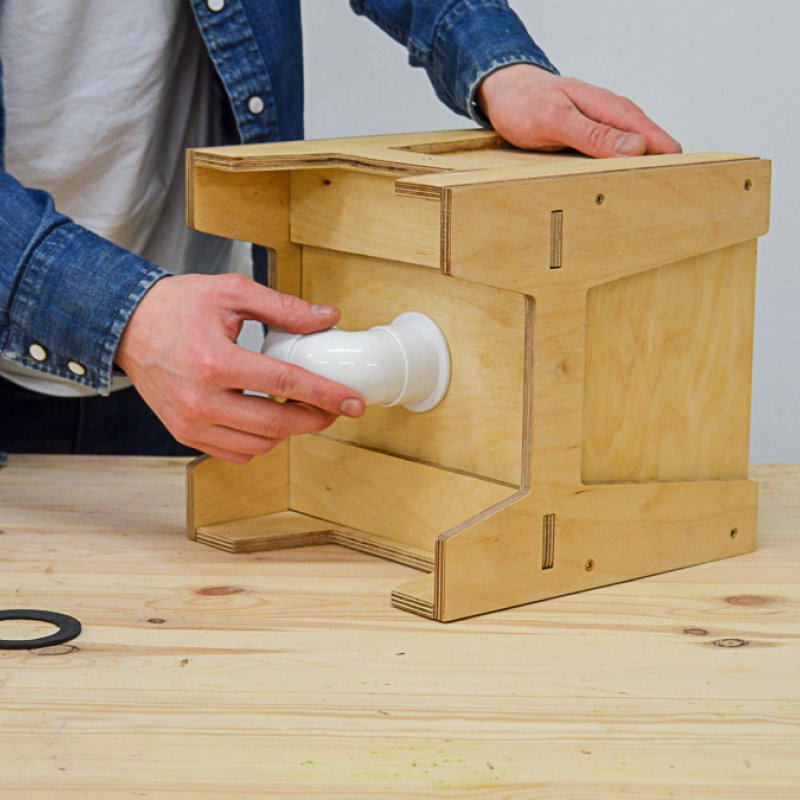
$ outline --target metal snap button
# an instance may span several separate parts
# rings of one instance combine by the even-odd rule
[[[29,346],[28,351],[31,357],[38,362],[42,362],[46,360],[48,356],[47,352],[43,346],[37,343],[34,343]]]
[[[249,98],[247,105],[248,109],[252,114],[256,115],[261,114],[264,110],[265,106],[264,102],[261,97],[257,96],[253,96]]]

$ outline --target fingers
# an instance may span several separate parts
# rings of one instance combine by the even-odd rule
[[[228,294],[223,301],[243,319],[252,319],[270,324],[294,333],[308,333],[328,329],[339,321],[340,311],[332,306],[314,304],[294,296],[277,292],[239,275],[228,275],[223,277],[228,283],[225,288]]]
[[[209,412],[209,416],[220,425],[263,437],[280,440],[290,436],[318,432],[327,428],[337,419],[337,415],[305,404],[296,402],[278,403],[267,398],[248,396],[235,391],[230,391],[225,393],[223,402]]]
[[[353,417],[360,416],[364,410],[364,400],[357,392],[340,384],[314,374],[299,367],[254,353],[236,345],[231,345],[217,364],[218,378],[226,388],[248,390],[299,401],[335,415],[342,414]],[[295,410],[296,415],[307,413]]]
[[[320,431],[329,426],[340,413],[358,417],[364,410],[364,401],[357,392],[295,366],[262,356],[234,344],[242,319],[259,319],[299,333],[329,328],[340,316],[336,308],[317,308],[304,301],[271,291],[240,275],[208,276],[185,275],[158,282],[143,298],[128,323],[115,359],[125,370],[144,399],[177,440],[215,456],[240,463],[268,452],[287,436]],[[281,405],[270,399],[242,395],[242,389],[299,400]]]
[[[243,453],[237,453],[210,445],[202,442],[193,442],[187,445],[199,450],[207,455],[212,456],[227,461],[239,464],[247,464],[254,456]]]
[[[647,150],[647,140],[642,134],[630,133],[591,119],[584,115],[575,107],[562,116],[560,124],[560,140],[566,145],[595,158],[605,158],[625,156],[643,155]]]
[[[527,149],[552,151],[568,146],[594,157],[608,157],[681,152],[681,145],[631,101],[608,90],[571,78],[554,76],[531,65],[520,64],[499,69],[484,79],[479,90],[480,102],[497,132],[514,145]]]
[[[185,444],[224,459],[244,463],[254,456],[265,455],[288,436],[321,431],[335,421],[336,416],[311,407],[293,403],[280,404],[265,398],[249,397],[231,391],[225,406],[217,410],[210,408],[204,416],[214,423],[199,422],[185,430],[183,440]]]
[[[646,150],[642,151],[650,154],[669,153],[681,153],[682,146],[662,128],[650,119],[635,103],[608,90],[579,81],[569,80],[563,84],[564,91],[580,112],[591,120],[601,123],[623,132],[642,136],[646,143]],[[642,154],[638,152],[627,152],[623,149],[618,151],[617,155]]]

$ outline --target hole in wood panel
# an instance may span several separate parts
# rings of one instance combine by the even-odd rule
[[[553,513],[543,515],[542,538],[542,569],[552,569],[554,562],[554,553],[555,535],[556,515]]]
[[[550,237],[550,269],[560,269],[562,265],[563,220],[563,210],[555,210],[551,212]]]

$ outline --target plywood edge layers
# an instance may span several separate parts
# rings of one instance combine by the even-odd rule
[[[402,583],[393,589],[391,595],[391,604],[400,610],[412,613],[430,619],[434,619],[434,576],[431,574]]]
[[[433,568],[433,556],[421,549],[405,545],[400,546],[390,539],[367,532],[347,528],[337,523],[292,511],[287,511],[240,519],[201,527],[197,531],[197,541],[232,553],[259,552],[329,544],[341,546],[408,566],[429,573]]]
[[[526,497],[531,491],[533,448],[533,386],[536,326],[536,304],[534,298],[525,295],[525,355],[522,404],[523,410],[523,423],[521,444],[521,484],[515,492],[493,506],[487,508],[437,537],[435,545],[435,567],[432,603],[432,618],[442,622],[445,617],[444,601],[446,596],[445,588],[447,544],[460,534]]]
[[[390,174],[419,174],[439,172],[450,168],[437,163],[436,155],[444,153],[500,147],[501,141],[495,132],[476,129],[356,137],[335,139],[269,143],[192,149],[188,152],[196,165],[224,171],[253,171],[279,169],[302,169],[320,167],[337,167]]]
[[[625,158],[593,159],[586,157],[568,157],[548,156],[547,160],[535,158],[535,154],[531,154],[531,165],[519,164],[489,168],[462,170],[444,170],[425,176],[400,177],[396,180],[395,190],[398,195],[434,199],[439,198],[447,189],[480,186],[503,185],[555,178],[565,178],[630,172],[678,167],[704,166],[732,162],[755,162],[764,160],[757,157],[746,155],[710,152],[703,153]]]

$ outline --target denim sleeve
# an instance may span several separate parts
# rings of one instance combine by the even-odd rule
[[[120,338],[130,316],[144,294],[166,271],[83,228],[55,210],[52,198],[43,191],[24,187],[8,173],[0,172],[0,353],[17,364],[81,383],[103,394],[109,393],[114,358]]]
[[[560,74],[529,35],[520,19],[509,6],[507,0],[351,0],[351,6],[356,13],[366,16],[396,40],[408,48],[410,65],[423,67],[427,72],[438,97],[454,111],[470,117],[481,125],[490,126],[477,103],[476,96],[480,82],[497,69],[516,63],[529,63],[555,74]]]

